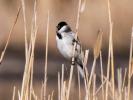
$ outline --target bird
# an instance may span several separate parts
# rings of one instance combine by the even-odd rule
[[[73,56],[74,57],[74,62],[71,63],[74,65],[76,65],[79,72],[82,78],[83,76],[84,78],[84,75],[83,62],[84,56],[81,44],[78,37],[77,38],[76,40],[75,36],[75,32],[73,32],[71,28],[67,23],[68,22],[62,21],[61,22],[60,21],[56,27],[56,37],[57,47],[59,51],[64,57],[65,58],[70,61],[72,61]],[[73,55],[73,51],[74,45],[76,42],[75,54]]]

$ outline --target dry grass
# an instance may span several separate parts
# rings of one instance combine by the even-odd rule
[[[117,89],[115,85],[114,74],[114,66],[113,45],[113,35],[112,37],[113,29],[113,23],[111,17],[111,13],[110,4],[109,0],[108,1],[108,5],[109,25],[110,30],[109,33],[109,48],[108,57],[107,72],[107,76],[103,76],[103,66],[101,46],[102,44],[102,37],[103,33],[101,31],[98,35],[94,48],[94,58],[92,68],[90,75],[90,77],[87,68],[87,63],[89,52],[89,50],[86,50],[84,60],[84,68],[85,72],[84,79],[84,87],[85,94],[81,93],[81,86],[79,72],[78,73],[78,94],[76,95],[79,99],[80,100],[126,100],[131,100],[131,81],[132,71],[131,73],[132,65],[132,56],[133,34],[133,30],[132,28],[131,41],[130,51],[129,64],[129,71],[125,70],[124,78],[122,78],[122,73],[121,69],[118,69],[117,73],[118,79],[118,87]],[[24,25],[25,35],[25,58],[26,56],[25,68],[23,76],[22,86],[20,91],[16,92],[16,87],[14,87],[13,93],[12,100],[14,100],[16,95],[18,96],[18,100],[54,100],[54,89],[48,96],[47,93],[47,71],[48,63],[47,65],[48,51],[48,38],[50,17],[49,16],[49,10],[48,13],[47,27],[46,36],[46,49],[44,75],[44,80],[40,89],[41,95],[39,96],[38,97],[34,91],[33,83],[33,79],[34,55],[34,51],[37,33],[38,28],[37,21],[37,10],[36,8],[37,4],[36,0],[35,0],[34,7],[34,11],[31,30],[31,36],[29,44],[27,41],[27,27],[25,11],[26,11],[25,7],[25,3],[24,0],[21,0],[23,12]],[[62,73],[58,73],[58,100],[70,100],[70,96],[72,87],[72,80],[74,67],[72,64],[71,66],[69,78],[68,83],[67,82],[64,78],[64,65],[62,65]],[[76,33],[75,37],[77,38],[78,30],[79,28],[80,14],[84,11],[85,5],[86,0],[83,1],[79,0],[79,1],[76,26]],[[101,70],[101,84],[98,88],[96,82],[97,74],[96,76],[95,70],[96,62],[98,57],[100,57],[100,64],[99,66]],[[7,43],[5,47],[4,54],[8,45],[9,39],[10,41],[10,36],[15,25],[20,11],[20,9],[19,9],[16,20],[15,21],[12,28],[8,38]],[[128,88],[125,84],[126,74],[128,71]],[[74,45],[73,54],[74,56],[75,51],[76,43]],[[110,69],[111,71],[111,80],[109,79],[110,75]],[[2,59],[4,55],[2,52]]]
[[[20,13],[21,8],[21,6],[18,10],[16,17],[14,21],[13,26],[12,26],[7,39],[6,44],[3,51],[2,51],[0,59],[0,64],[1,64],[5,54],[7,48],[10,41],[13,30],[16,24]]]

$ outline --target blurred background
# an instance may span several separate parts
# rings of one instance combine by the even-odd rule
[[[55,38],[56,34],[56,30],[55,26],[61,21],[66,21],[72,28],[75,32],[76,19],[77,15],[78,1],[76,0],[37,0],[37,22],[39,25],[37,36],[35,51],[35,56],[34,79],[34,84],[37,91],[41,88],[39,87],[43,80],[44,73],[45,55],[45,39],[46,33],[47,13],[49,9],[50,15],[49,41],[48,54],[48,77],[49,87],[48,91],[52,91],[51,90],[58,87],[52,86],[53,82],[57,84],[57,74],[61,69],[62,62],[66,66],[70,66],[70,63],[68,62],[61,56],[56,47],[56,43]],[[19,17],[19,18],[14,30],[8,47],[3,61],[0,67],[0,100],[10,100],[12,96],[13,86],[17,86],[17,89],[20,89],[22,81],[23,74],[25,62],[24,41],[24,32],[23,21],[22,10]],[[100,28],[103,32],[103,43],[102,50],[105,69],[106,71],[106,63],[108,48],[109,26],[108,19],[107,0],[86,0],[85,10],[81,13],[79,25],[79,33],[78,35],[83,46],[84,50],[89,49],[90,51],[88,63],[88,68],[91,69],[93,58],[93,47],[97,37],[97,33]],[[114,48],[115,66],[116,70],[119,67],[124,68],[128,66],[129,52],[130,44],[131,30],[133,23],[133,13],[132,8],[133,0],[111,0],[111,11],[114,28],[113,26],[113,38]],[[0,54],[4,47],[10,30],[15,18],[18,9],[21,4],[21,0],[0,0]],[[34,0],[25,0],[26,8],[26,14],[28,30],[28,34],[30,35],[32,21],[34,2]],[[98,69],[96,73],[99,73]],[[39,92],[38,93],[39,96]]]

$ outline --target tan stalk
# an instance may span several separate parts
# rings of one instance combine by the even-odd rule
[[[79,0],[78,7],[77,17],[76,24],[76,30],[75,39],[77,40],[78,31],[79,25],[80,14],[81,4],[81,0]],[[73,63],[75,59],[74,58],[75,53],[75,49],[77,45],[75,41],[73,49],[73,56],[72,61]]]
[[[78,7],[77,19],[76,24],[76,31],[75,38],[77,41],[77,37],[79,25],[80,12],[81,6],[81,0],[79,0]],[[67,99],[68,100],[69,100],[70,89],[71,85],[72,76],[73,72],[73,67],[75,66],[71,65],[71,68],[69,81],[67,93],[67,97],[66,95]],[[75,59],[74,58],[76,45],[77,45],[75,41],[73,49],[73,56],[72,61],[73,63]]]
[[[125,68],[125,71],[123,81],[122,88],[122,92],[124,92],[125,84],[126,77],[127,73],[127,68]]]
[[[131,40],[130,47],[130,51],[129,62],[128,75],[128,94],[127,98],[129,98],[126,100],[130,100],[130,96],[131,88],[131,68],[132,58],[133,44],[133,27],[132,27]]]
[[[73,72],[73,68],[74,68],[72,64],[70,71],[70,75],[69,79],[68,88],[66,96],[67,99],[65,100],[69,100],[69,97],[71,85]]]
[[[25,99],[25,95],[24,95],[26,92],[28,80],[27,74],[28,76],[28,71],[29,67],[27,66],[29,65],[28,62],[29,64],[30,53],[28,53],[28,49],[27,36],[27,27],[26,23],[27,25],[26,16],[25,5],[25,1],[23,0],[21,0],[22,7],[23,13],[24,26],[25,38],[25,54],[26,60],[24,72],[22,85],[21,94],[21,100],[24,100]],[[30,51],[30,50],[29,49],[29,51]]]
[[[88,75],[89,77],[88,72],[86,65],[87,67],[87,63],[89,52],[89,50],[87,50],[86,49],[85,54],[83,65],[84,69],[83,69],[85,73],[84,77],[84,81],[85,85],[86,97],[85,95],[86,100],[88,100],[89,94],[88,96],[89,92],[88,87],[87,88],[88,80]]]
[[[62,100],[66,100],[67,99],[66,96],[66,89],[67,91],[66,85],[66,81],[64,81],[63,84],[63,92],[62,90],[63,94],[62,92],[63,96],[62,94]]]
[[[98,35],[94,48],[94,59],[92,67],[90,76],[88,86],[89,90],[91,86],[92,77],[94,73],[96,64],[96,61],[99,56],[101,50],[102,42],[102,38],[103,32],[99,31],[98,34]]]
[[[85,73],[84,80],[86,80],[86,83],[88,83],[88,75],[89,77],[88,72],[86,65],[87,67],[87,63],[89,52],[89,50],[86,50],[85,53],[83,65]]]
[[[60,85],[61,87],[60,82],[60,73],[58,71],[58,100],[61,100],[61,88]]]
[[[12,100],[15,100],[16,88],[14,85],[13,92]]]
[[[38,100],[38,99],[32,87],[31,93],[34,100]]]
[[[33,65],[34,55],[34,45],[32,45],[32,49],[31,52],[28,53],[31,53],[29,60],[29,65],[27,66],[28,68],[28,70],[26,74],[25,73],[26,78],[24,79],[25,81],[23,90],[24,90],[23,96],[21,100],[27,100],[29,95],[29,88],[30,76],[31,70],[33,66],[31,65]],[[33,40],[31,41],[34,41],[33,36],[32,38]]]
[[[115,90],[114,77],[114,63],[113,50],[113,44],[112,35],[113,25],[111,17],[111,11],[110,4],[110,0],[108,0],[108,11],[109,23],[109,27],[110,31],[109,32],[109,53],[108,51],[109,55],[108,53],[108,59],[107,72],[107,77],[109,80],[109,68],[110,70],[109,66],[110,68],[110,62],[111,64],[111,70],[112,84],[112,92],[113,96],[112,94],[113,100],[115,99]],[[106,88],[106,100],[108,100],[108,83],[107,81]]]
[[[82,3],[80,10],[81,13],[84,12],[86,4],[86,0],[84,0]]]
[[[103,66],[102,55],[102,51],[100,51],[100,61],[101,73],[101,77],[102,85],[104,81],[103,78],[104,80],[103,75]],[[104,86],[103,84],[102,87],[102,100],[104,100]]]
[[[62,100],[64,96],[62,95],[64,94],[63,91],[65,90],[62,90],[64,85],[64,64],[62,64],[62,72],[61,85],[61,100]]]
[[[18,91],[18,100],[21,100],[20,91]]]
[[[54,91],[53,89],[51,96],[51,100],[53,100],[54,92]]]
[[[49,93],[48,98],[48,100],[52,99],[51,98],[51,95]]]
[[[124,100],[128,100],[127,96],[128,94],[127,88],[125,86],[125,91],[124,92],[125,96]]]
[[[34,58],[33,56],[33,61],[31,67],[32,65],[31,69],[30,78],[30,91],[29,96],[29,100],[33,100],[30,98],[32,98],[33,88],[33,66]]]
[[[28,96],[29,93],[28,92],[29,86],[30,76],[32,64],[33,63],[34,53],[35,44],[36,36],[38,28],[39,27],[35,27],[32,33],[31,34],[31,42],[33,43],[30,43],[29,48],[30,49],[27,48],[28,51],[26,57],[25,69],[24,72],[22,85],[21,94],[21,100],[25,100],[27,98],[26,95],[27,94]],[[36,19],[35,17],[35,21],[36,23]],[[36,26],[34,22],[33,24]],[[36,17],[36,14],[35,15]]]
[[[100,29],[98,32],[98,36],[96,42],[94,46],[94,57],[96,60],[99,56],[101,49],[102,44],[102,40],[103,32],[102,33]]]
[[[81,100],[81,88],[80,79],[80,75],[79,70],[77,70],[78,74],[78,87],[79,91],[78,89],[79,100]]]
[[[118,75],[118,94],[119,100],[122,100],[122,69],[118,69],[117,73]]]
[[[96,74],[94,74],[93,77],[93,100],[96,100],[96,94],[94,97],[94,95],[96,91]]]
[[[0,58],[0,65],[2,63],[5,53],[11,38],[12,33],[17,22],[21,9],[21,8],[20,6],[17,12],[17,14],[12,27],[11,28],[7,39],[6,44],[3,51],[2,52]]]
[[[97,95],[100,91],[101,89],[108,80],[107,79],[103,81],[103,82],[97,90],[96,89],[95,95]],[[104,99],[103,98],[103,100],[104,100]]]
[[[108,8],[109,12],[108,10],[109,15],[109,19],[110,31],[110,42],[111,48],[110,46],[111,52],[110,51],[111,55],[111,65],[112,79],[112,86],[113,88],[112,87],[113,93],[113,100],[115,99],[115,88],[114,75],[114,61],[113,48],[113,40],[112,36],[113,32],[112,34],[113,28],[113,23],[111,18],[111,14],[110,1],[108,0]]]
[[[28,53],[28,48],[27,35],[27,23],[26,16],[26,12],[25,8],[26,10],[25,4],[25,0],[21,0],[22,8],[23,14],[24,26],[25,39],[25,58]],[[26,60],[27,62],[27,57]]]
[[[46,94],[47,80],[47,66],[48,52],[48,38],[49,34],[48,36],[49,30],[49,10],[48,13],[47,25],[46,38],[46,46],[45,59],[45,70],[44,83],[44,100],[46,100]]]
[[[34,5],[34,12],[32,20],[31,34],[31,42],[29,43],[32,43],[32,48],[33,52],[34,52],[35,39],[36,37],[36,32],[35,31],[37,30],[35,30],[37,27],[37,22],[36,24],[37,20],[37,11],[36,13],[37,9],[37,4],[36,0],[35,0]],[[34,57],[34,53],[33,54],[32,57],[33,55],[32,59],[33,58],[32,60],[31,67],[30,82],[30,87],[29,100],[31,100],[31,98],[33,91],[32,92],[33,88],[33,69]],[[29,48],[30,48],[30,47],[29,46]]]
[[[131,66],[131,76],[133,76],[133,59],[132,57]]]
[[[110,66],[110,52],[109,54],[110,50],[110,48],[108,52],[108,57],[107,70],[107,79],[108,81],[106,83],[106,89],[105,96],[105,100],[108,100],[108,94],[109,82],[108,83],[109,79]]]
[[[81,3],[82,0],[79,0],[78,7],[77,19],[76,24],[76,34],[78,34],[79,23],[80,19],[80,15]],[[76,36],[76,38],[77,38],[77,37]]]
[[[24,95],[25,96],[24,100],[28,100],[29,90],[29,82],[28,85],[26,89],[26,91]]]

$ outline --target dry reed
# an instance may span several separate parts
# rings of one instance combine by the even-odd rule
[[[48,38],[49,34],[48,36],[49,28],[49,10],[48,12],[48,16],[47,25],[46,38],[46,46],[45,59],[45,68],[44,73],[45,71],[44,80],[44,100],[46,100],[46,95],[47,81],[47,66],[48,52]]]
[[[11,38],[12,33],[16,24],[18,20],[19,15],[21,10],[21,8],[20,6],[17,12],[17,14],[12,27],[11,28],[7,39],[6,44],[3,51],[2,52],[0,58],[0,64],[1,64],[5,54],[7,48]]]
[[[102,42],[102,38],[103,32],[99,32],[94,48],[94,58],[92,68],[90,75],[89,77],[89,75],[87,67],[87,62],[88,58],[89,50],[86,50],[84,58],[83,67],[85,72],[84,79],[84,87],[85,93],[84,97],[81,91],[81,83],[79,72],[78,73],[78,88],[79,88],[77,96],[80,100],[102,100],[111,100],[131,100],[131,80],[132,72],[131,74],[132,60],[132,55],[133,35],[133,28],[132,31],[131,37],[130,52],[129,63],[129,67],[128,71],[125,68],[124,78],[122,78],[122,70],[118,68],[117,74],[118,80],[118,88],[116,88],[114,80],[114,65],[113,44],[113,35],[112,37],[113,29],[113,23],[111,17],[110,1],[108,0],[108,6],[109,26],[109,49],[108,53],[107,72],[107,76],[104,76],[103,69],[102,50],[101,52]],[[34,7],[34,11],[32,23],[31,32],[30,42],[28,44],[27,39],[27,28],[25,3],[24,0],[21,0],[23,11],[24,28],[25,34],[25,58],[26,56],[25,68],[23,76],[23,79],[21,91],[22,92],[18,91],[18,99],[21,100],[49,100],[54,100],[54,90],[49,94],[47,96],[47,85],[48,87],[47,80],[47,71],[48,63],[47,65],[48,59],[48,48],[49,18],[49,10],[48,13],[47,25],[46,36],[46,42],[45,61],[44,76],[44,80],[41,87],[41,93],[40,97],[36,95],[33,85],[33,80],[34,52],[37,33],[38,28],[37,23],[37,10],[36,8],[37,4],[36,0],[35,0]],[[61,75],[59,72],[58,75],[58,100],[70,100],[71,89],[74,88],[70,85],[72,84],[72,79],[74,66],[72,64],[71,66],[69,78],[68,83],[66,81],[64,77],[65,74],[64,69],[64,64],[62,64],[62,70]],[[82,1],[83,0],[79,0],[78,6],[78,10],[76,22],[76,31],[75,38],[77,39],[78,30],[79,28],[80,14],[84,11],[85,7],[86,0],[83,1],[83,4]],[[101,70],[101,84],[98,88],[97,86],[96,80],[97,78],[97,73],[96,75],[95,70],[96,62],[98,57],[100,57],[100,64],[99,66]],[[19,10],[16,19],[12,28],[11,29],[5,48],[3,52],[5,53],[5,51],[8,45],[11,35],[12,32],[17,21],[20,10],[19,8]],[[128,72],[128,85],[126,88],[125,84],[126,78],[126,73]],[[12,100],[16,99],[15,98],[16,90],[14,86]],[[73,52],[73,56],[75,52],[76,43],[74,45]],[[111,69],[111,82],[109,79],[110,73],[109,75]],[[74,60],[75,59],[71,60],[74,61]],[[101,94],[100,96],[98,95]]]
[[[113,42],[112,38],[113,24],[111,17],[111,11],[110,4],[110,0],[108,0],[107,4],[108,2],[108,11],[109,25],[109,30],[110,28],[109,33],[109,45],[108,58],[107,72],[107,78],[109,81],[109,77],[110,65],[111,62],[111,71],[112,75],[111,73],[112,77],[112,93],[113,97],[112,95],[113,99],[114,100],[115,99],[114,95],[115,97],[115,91],[114,87],[115,89],[114,80],[114,65],[113,52]],[[105,100],[108,100],[108,86],[109,88],[108,83],[107,81],[106,88],[106,96]]]

